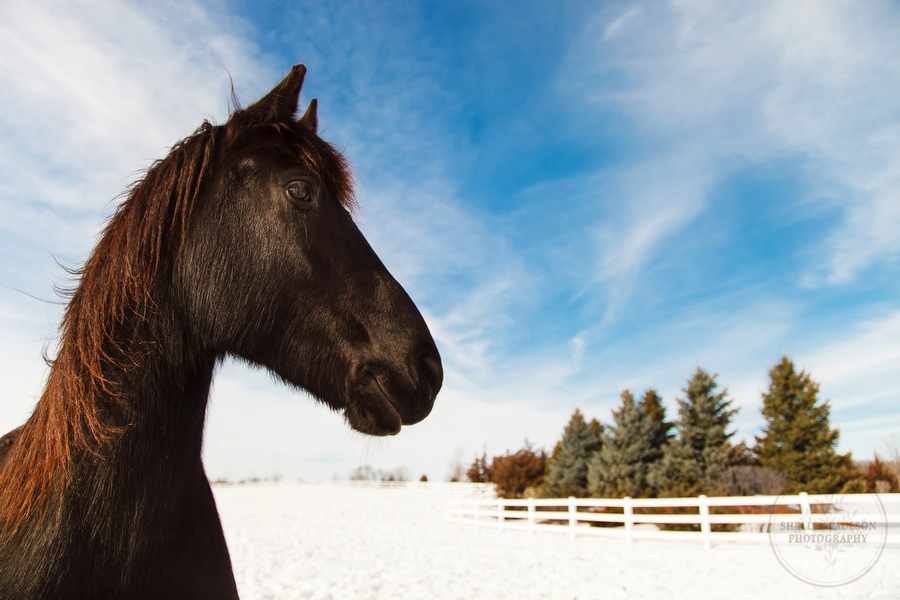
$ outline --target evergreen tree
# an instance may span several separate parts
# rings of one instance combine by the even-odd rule
[[[544,494],[550,497],[587,496],[587,472],[589,459],[601,448],[602,426],[594,419],[589,425],[577,408],[564,430],[562,439],[556,446],[547,466],[547,472],[544,482]]]
[[[835,451],[840,431],[831,428],[829,421],[830,407],[828,401],[820,402],[818,398],[819,385],[804,371],[797,372],[792,361],[784,356],[769,372],[769,386],[763,397],[762,414],[766,423],[763,435],[756,438],[755,450],[761,465],[782,473],[788,480],[788,491],[792,493],[803,491],[810,493],[837,493],[855,475],[850,455],[840,455]]]
[[[652,389],[648,389],[644,394],[640,402],[640,408],[647,417],[652,425],[652,428],[649,439],[649,444],[657,453],[655,460],[661,458],[663,450],[673,436],[673,423],[666,420],[666,410],[658,393]]]
[[[652,445],[654,433],[658,433],[657,423],[653,422],[643,406],[638,404],[629,390],[624,390],[621,395],[622,404],[620,408],[612,411],[614,424],[610,425],[602,435],[602,446],[589,462],[588,475],[588,489],[594,496],[609,497],[638,497],[647,495],[648,489],[647,477],[651,465],[661,457],[661,450]]]
[[[736,444],[729,447],[726,457],[726,463],[729,467],[736,466],[759,466],[758,459],[753,449],[747,445],[745,441],[742,440]]]
[[[684,390],[686,399],[678,399],[679,417],[676,426],[676,437],[666,445],[662,459],[654,466],[649,476],[650,483],[660,495],[669,496],[693,495],[714,490],[717,477],[728,465],[728,460],[732,452],[730,438],[734,432],[727,431],[732,418],[738,410],[730,408],[732,402],[727,396],[727,389],[717,393],[716,375],[711,376],[699,366]]]

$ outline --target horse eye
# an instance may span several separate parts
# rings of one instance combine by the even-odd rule
[[[303,181],[293,181],[286,188],[286,193],[291,200],[303,203],[309,203],[313,201],[312,191],[309,184]]]

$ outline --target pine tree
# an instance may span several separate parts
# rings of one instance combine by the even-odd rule
[[[548,462],[547,472],[544,482],[544,494],[550,497],[587,496],[587,466],[590,459],[601,447],[602,426],[594,419],[590,424],[586,422],[580,410],[576,409],[565,429],[561,438]]]
[[[676,423],[676,437],[666,445],[662,459],[654,466],[649,476],[650,483],[660,495],[670,496],[693,495],[714,490],[717,477],[726,468],[731,451],[730,437],[735,433],[728,430],[732,417],[738,412],[730,407],[732,402],[727,396],[727,389],[717,393],[716,375],[711,376],[699,367],[684,390],[686,399],[678,399],[679,417]]]
[[[662,402],[662,399],[654,389],[647,389],[639,404],[640,408],[644,413],[652,424],[652,428],[649,440],[649,444],[657,453],[655,460],[661,458],[663,450],[673,436],[673,423],[666,420],[666,410]]]
[[[602,446],[589,462],[588,473],[588,489],[594,496],[609,497],[638,497],[647,495],[648,487],[647,477],[651,465],[660,458],[660,450],[652,445],[654,433],[658,433],[656,425],[642,406],[637,403],[629,390],[624,390],[621,394],[622,403],[619,409],[612,411],[614,424],[610,425],[602,436]]]
[[[837,493],[855,475],[850,455],[840,455],[835,451],[840,431],[831,428],[829,421],[830,407],[828,401],[820,402],[818,398],[819,385],[804,371],[797,372],[793,363],[786,355],[769,372],[769,386],[763,397],[762,414],[766,423],[763,435],[756,437],[755,451],[761,465],[774,469],[788,478],[788,492]]]

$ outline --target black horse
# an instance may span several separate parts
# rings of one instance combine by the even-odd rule
[[[237,109],[223,126],[204,124],[148,170],[115,212],[80,275],[62,320],[60,347],[41,398],[28,422],[0,440],[0,599],[237,598],[226,542],[201,460],[203,426],[212,375],[217,363],[228,354],[267,368],[288,383],[307,390],[336,411],[342,411],[352,428],[371,435],[392,435],[428,416],[442,382],[442,366],[436,346],[420,313],[370,247],[352,220],[353,188],[348,166],[341,154],[318,137],[315,99],[299,120],[295,116],[306,68],[300,64],[263,98],[246,109]]]

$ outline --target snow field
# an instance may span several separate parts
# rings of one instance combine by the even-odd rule
[[[790,598],[795,599],[864,598],[871,600],[900,598],[900,549],[888,547],[875,567],[858,581],[839,588],[816,587],[797,580],[781,567],[768,544],[721,544],[706,552],[699,543],[640,541],[630,546],[622,540],[549,534],[495,530],[449,523],[446,519],[446,504],[462,492],[434,489],[373,488],[332,485],[274,484],[246,486],[218,486],[214,489],[241,597],[245,600],[286,599],[356,600],[377,599],[468,599],[721,598]]]

